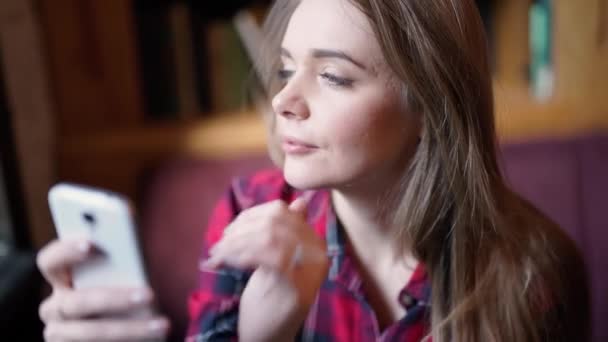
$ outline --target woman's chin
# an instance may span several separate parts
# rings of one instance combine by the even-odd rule
[[[297,189],[304,190],[324,188],[328,186],[327,182],[318,171],[309,170],[305,169],[286,166],[283,170],[284,176],[287,183],[293,187]]]

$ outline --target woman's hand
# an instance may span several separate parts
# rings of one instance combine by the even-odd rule
[[[326,244],[306,221],[306,200],[299,198],[288,206],[282,201],[274,201],[254,207],[242,212],[226,230],[224,236],[210,251],[210,257],[206,263],[206,267],[217,267],[222,264],[238,268],[251,268],[255,269],[241,297],[239,316],[239,337],[243,340],[292,340],[307,314],[316,297],[317,293],[327,274],[329,262],[327,257]]]
[[[44,337],[46,341],[138,341],[164,338],[167,334],[169,325],[167,319],[159,316],[148,317],[128,316],[136,312],[143,312],[150,308],[153,301],[153,294],[150,288],[100,288],[75,290],[72,286],[71,267],[89,258],[93,247],[87,240],[60,241],[56,240],[50,243],[39,252],[37,260],[38,266],[46,279],[52,285],[52,294],[42,302],[39,308],[40,317],[45,324]]]

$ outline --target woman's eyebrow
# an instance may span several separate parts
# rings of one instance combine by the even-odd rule
[[[312,49],[311,52],[312,57],[321,59],[326,58],[335,58],[345,60],[353,64],[363,70],[367,70],[366,66],[363,63],[359,62],[344,52],[339,50],[319,49]],[[291,59],[293,58],[288,50],[284,48],[281,48],[281,55]]]

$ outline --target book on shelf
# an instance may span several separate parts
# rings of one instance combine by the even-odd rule
[[[134,0],[134,19],[136,30],[136,38],[139,55],[139,68],[145,112],[147,117],[154,120],[175,118],[178,111],[178,103],[175,58],[170,16],[171,3],[160,3],[143,0]]]
[[[175,66],[175,86],[178,109],[178,117],[184,119],[192,118],[201,112],[199,100],[197,95],[194,62],[194,54],[192,32],[192,20],[191,13],[186,3],[178,2],[171,6],[169,10],[169,19],[171,28]]]
[[[251,64],[242,44],[238,34],[232,22],[225,20],[216,20],[208,23],[206,30],[208,57],[206,68],[209,78],[211,107],[213,112],[218,112],[237,111],[245,106],[245,102],[247,93],[247,86],[246,81],[251,69]]]
[[[529,33],[530,55],[530,87],[532,95],[538,100],[543,102],[548,100],[553,93],[554,77],[554,73],[552,57],[552,5],[550,0],[536,0],[532,2],[529,12]]]
[[[490,68],[494,71],[496,67],[495,45],[494,20],[495,0],[475,0],[482,19],[488,43],[489,58]]]
[[[140,70],[146,113],[150,119],[188,119],[211,113],[239,111],[247,106],[247,81],[251,73],[251,59],[233,22],[228,17],[210,18],[208,13],[202,13],[191,2],[147,2],[143,0],[136,0],[134,13],[135,13],[140,63]]]

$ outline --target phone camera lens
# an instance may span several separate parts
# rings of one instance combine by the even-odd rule
[[[83,218],[89,225],[94,226],[96,223],[96,219],[94,215],[90,213],[84,213],[83,216]]]

